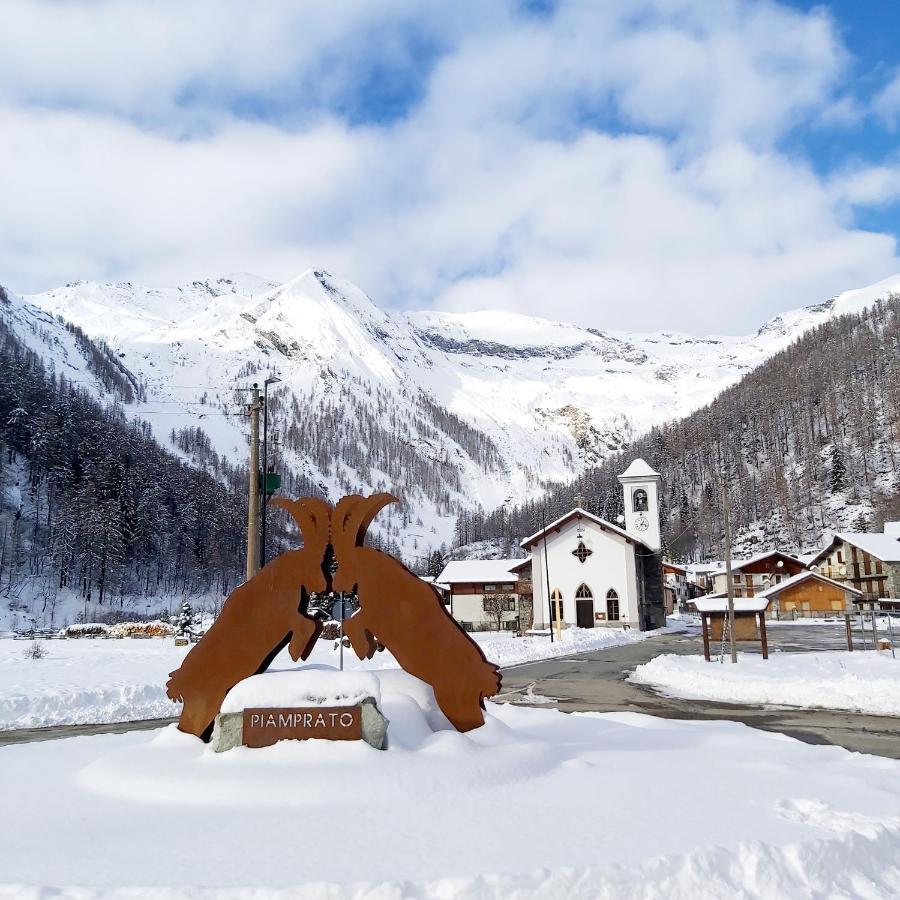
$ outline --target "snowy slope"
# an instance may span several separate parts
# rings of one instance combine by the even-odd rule
[[[498,312],[391,314],[379,309],[362,290],[325,272],[310,270],[281,286],[252,275],[231,275],[174,288],[150,288],[129,284],[77,283],[27,298],[12,298],[10,315],[17,331],[33,333],[57,314],[81,326],[90,337],[105,339],[123,365],[146,385],[147,402],[131,405],[128,412],[149,420],[159,441],[169,446],[171,430],[199,425],[209,436],[216,451],[238,465],[246,458],[246,421],[240,412],[247,393],[235,391],[276,372],[283,381],[270,391],[272,426],[282,437],[281,468],[334,497],[348,490],[390,489],[404,498],[406,510],[387,514],[382,535],[398,540],[409,557],[450,538],[457,511],[481,504],[485,509],[539,493],[547,479],[564,479],[620,448],[655,424],[688,414],[807,330],[837,314],[857,310],[892,291],[900,291],[900,276],[770,320],[755,335],[698,337],[673,333],[641,334],[587,329],[542,319]],[[57,343],[39,340],[41,355],[59,365],[80,366],[61,336]]]

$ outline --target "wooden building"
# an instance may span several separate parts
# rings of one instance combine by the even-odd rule
[[[739,597],[751,598],[770,587],[807,570],[807,565],[795,557],[777,550],[772,550],[757,555],[747,560],[732,562],[732,577],[734,596]],[[715,593],[721,593],[727,591],[727,572],[722,567],[713,574]]]
[[[853,609],[853,603],[863,598],[861,592],[845,583],[840,583],[814,571],[805,571],[772,586],[756,595],[760,599],[764,598],[770,600],[770,612],[777,612],[781,615],[797,612],[802,613],[823,613],[834,614]]]
[[[734,599],[735,641],[759,641],[764,659],[768,659],[768,650],[766,628],[766,615],[769,604],[768,598],[760,597]],[[691,601],[700,614],[705,657],[708,662],[711,658],[711,644],[718,642],[721,646],[728,605],[727,596],[709,595]]]
[[[900,522],[885,523],[884,533],[841,533],[835,535],[829,545],[812,560],[811,567],[827,577],[856,589],[861,595],[856,602],[868,605],[877,602],[884,608],[900,608]]]

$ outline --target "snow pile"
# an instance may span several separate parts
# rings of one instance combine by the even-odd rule
[[[626,630],[610,628],[585,629],[574,627],[563,629],[561,641],[554,630],[552,644],[548,631],[545,636],[536,634],[519,638],[508,632],[475,632],[470,635],[480,646],[488,660],[504,667],[587,652],[638,642],[657,635],[683,629],[677,626],[642,632],[632,629]]]
[[[650,686],[671,696],[746,704],[838,709],[876,715],[900,716],[900,659],[892,659],[890,652],[869,652],[826,651],[795,653],[775,653],[767,661],[757,654],[740,654],[738,664],[707,662],[701,656],[661,655],[636,668],[629,680]]]
[[[103,723],[176,716],[181,708],[166,697],[165,686],[169,673],[180,666],[187,649],[175,647],[171,640],[71,640],[46,642],[47,657],[38,661],[21,658],[22,642],[5,640],[0,642],[0,729],[39,727],[64,724]]]
[[[221,708],[222,713],[237,713],[249,708],[288,707],[312,705],[329,707],[357,705],[370,696],[379,704],[381,697],[378,678],[373,674],[362,671],[339,671],[329,666],[310,666],[301,668],[266,672],[243,680],[233,687],[226,696]]]
[[[91,898],[123,895],[148,898],[310,896],[341,898],[635,897],[696,897],[895,896],[900,873],[896,852],[900,833],[900,762],[800,742],[727,722],[703,723],[665,720],[634,714],[580,715],[489,704],[486,726],[465,734],[435,728],[427,719],[428,688],[401,673],[388,672],[381,685],[385,714],[390,720],[388,750],[378,751],[361,742],[285,742],[260,750],[238,748],[222,755],[177,729],[80,738],[0,748],[0,793],[13,816],[4,838],[1,894]],[[165,865],[147,865],[147,858],[164,859]]]

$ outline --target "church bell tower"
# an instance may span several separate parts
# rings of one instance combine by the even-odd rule
[[[624,494],[625,530],[639,538],[656,552],[661,548],[659,508],[659,487],[662,477],[642,459],[637,458],[619,477]]]

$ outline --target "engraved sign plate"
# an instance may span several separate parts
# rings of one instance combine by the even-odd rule
[[[355,706],[272,708],[248,708],[243,711],[243,746],[255,748],[269,746],[281,740],[294,739],[362,740],[361,707]]]

